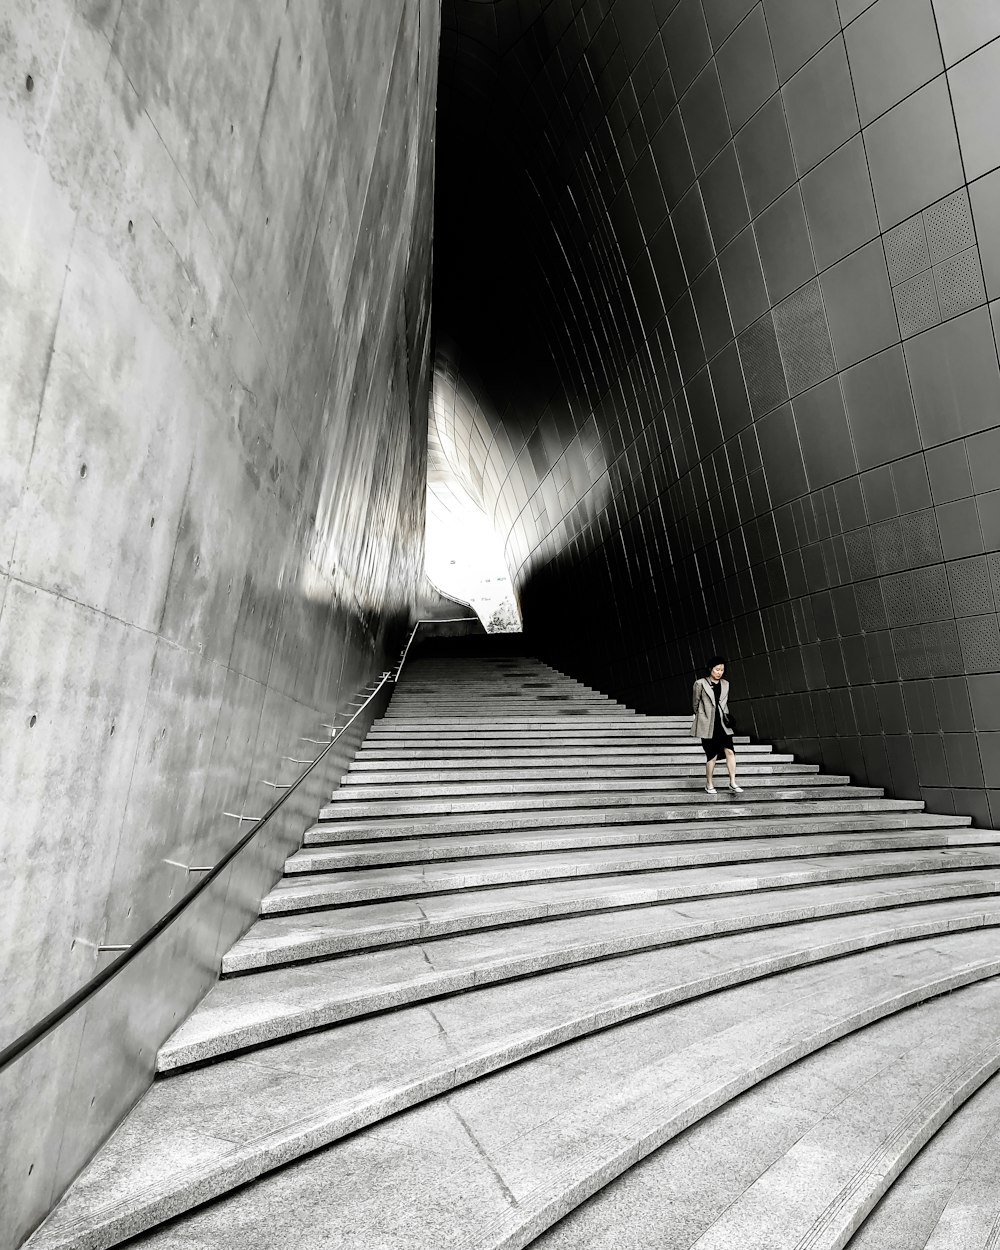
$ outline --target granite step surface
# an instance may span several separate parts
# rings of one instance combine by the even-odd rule
[[[705,779],[703,771],[700,777],[647,777],[640,786],[633,779],[596,778],[544,779],[542,785],[530,779],[444,781],[434,782],[423,780],[409,784],[378,784],[366,779],[349,791],[339,790],[331,796],[331,803],[347,804],[396,799],[415,801],[426,798],[448,798],[465,796],[538,795],[553,796],[565,794],[592,796],[599,802],[603,795],[621,792],[644,795],[664,791],[698,795],[704,792]],[[849,776],[814,772],[789,775],[784,773],[746,774],[739,781],[746,790],[785,788],[789,786],[822,788],[851,786]]]
[[[411,855],[397,855],[387,863],[349,865],[341,848],[306,847],[286,859],[285,874],[292,879],[303,874],[335,874],[337,883],[391,885],[413,893],[440,892],[522,881],[670,869],[712,864],[755,862],[807,855],[830,855],[848,852],[976,845],[1000,846],[1000,836],[992,831],[972,830],[966,827],[865,832],[796,833],[791,823],[782,835],[717,839],[710,838],[625,845],[576,846],[560,850],[494,853],[490,847],[452,859],[423,860]]]
[[[935,1126],[993,1078],[1000,1011],[1000,834],[828,773],[742,736],[737,744],[744,794],[702,792],[704,754],[686,715],[644,716],[528,657],[414,658],[335,792],[261,904],[258,919],[224,956],[220,980],[159,1051],[157,1080],[28,1245],[98,1250],[125,1242],[167,1250],[287,1245],[500,1250],[555,1236],[609,1203],[638,1170],[704,1132],[729,1110],[768,1130],[768,1101],[750,1101],[773,1080],[795,1080],[802,1062],[845,1066],[838,1047],[854,1056],[851,1081],[821,1083],[812,1118],[779,1148],[776,1125],[769,1168],[786,1181],[767,1187],[764,1170],[735,1190],[719,1175],[711,1218],[683,1246],[757,1245],[763,1210],[783,1238],[802,1238],[825,1211],[833,1240],[857,1225]],[[781,1198],[808,1180],[808,1162],[827,1140],[838,1163],[820,1176],[808,1212]],[[907,1047],[898,1044],[913,1013],[923,1013]],[[892,1050],[896,1083],[880,1083]],[[590,1225],[565,1245],[590,1246]],[[856,1111],[837,1119],[834,1094]]]
[[[704,768],[696,761],[656,763],[637,758],[636,763],[613,764],[585,762],[563,764],[478,767],[474,771],[479,782],[524,780],[591,779],[685,777],[704,778]],[[381,767],[376,763],[355,761],[341,780],[343,785],[452,781],[465,775],[470,761],[437,761],[418,766],[389,760]],[[795,776],[818,773],[818,765],[795,763],[790,757],[770,756],[747,764],[745,755],[740,761],[740,777],[772,775]]]
[[[544,874],[541,870],[521,881],[504,883],[491,874],[485,889],[470,871],[464,878],[460,869],[435,879],[450,882],[449,895],[470,894],[468,905],[498,915],[521,902],[529,909],[540,896],[548,899],[550,908],[561,906],[581,910],[617,905],[607,900],[629,895],[647,902],[673,900],[799,884],[967,868],[990,868],[1000,863],[1000,851],[989,845],[900,850],[844,851],[838,854],[811,854],[745,863],[731,861],[633,872]],[[366,902],[418,900],[425,912],[436,892],[421,875],[397,870],[388,878],[389,870],[369,870],[284,877],[261,902],[261,916]]]
[[[960,933],[841,958],[671,1005],[573,1040],[550,1059],[547,1052],[482,1076],[282,1167],[136,1241],[141,1247],[211,1246],[224,1236],[252,1250],[284,1243],[310,1248],[352,1244],[358,1229],[376,1230],[380,1242],[409,1250],[496,1250],[527,1245],[589,1197],[684,1131],[789,1066],[890,1015],[946,995],[979,1008],[985,1025],[969,1041],[987,1037],[1000,1009],[999,963],[981,933]],[[952,1085],[958,1100],[969,1088],[958,1070]],[[978,997],[959,999],[965,986]]]
[[[684,744],[671,747],[637,744],[625,746],[619,738],[604,744],[593,743],[561,745],[547,734],[536,743],[528,744],[520,741],[492,746],[482,743],[468,745],[463,743],[391,748],[364,745],[355,762],[358,767],[369,766],[367,761],[400,760],[431,760],[466,761],[472,767],[486,760],[526,762],[551,760],[570,763],[580,760],[618,762],[627,757],[624,762],[647,762],[652,765],[660,762],[697,763],[704,767],[705,757],[702,747],[688,739]],[[788,760],[794,758],[776,753],[767,744],[755,744],[741,749],[738,756],[740,764],[754,760]]]
[[[519,937],[507,930],[443,939],[436,942],[254,972],[221,980],[160,1050],[157,1070],[165,1072],[352,1018],[576,964],[587,964],[631,950],[625,933],[619,938],[608,921],[590,940],[578,929],[568,938],[539,925]],[[658,942],[650,930],[632,934],[635,951],[666,947],[660,968],[669,983],[669,969],[679,966],[685,970],[684,990],[673,1001],[757,976],[773,975],[806,962],[816,962],[890,943],[1000,925],[1000,898],[901,908],[889,914],[867,912],[780,927],[774,926],[678,946],[676,937],[662,936]],[[718,958],[728,952],[735,962],[731,981],[719,969]],[[525,993],[544,993],[544,983],[533,983]],[[712,971],[691,984],[693,969]],[[995,943],[992,954],[1000,961],[1000,949]]]
[[[840,1209],[850,1222],[833,1246],[861,1222],[847,1244],[855,1250],[984,1250],[1000,1196],[994,1135],[1000,1128],[1000,1077],[990,1077],[970,1096],[962,1068],[993,1041],[995,983],[988,982],[910,1008],[835,1042],[763,1082],[628,1170],[531,1244],[534,1250],[688,1250],[692,1247],[739,1246],[830,1246],[831,1209]],[[884,1195],[874,1213],[863,1219],[872,1197],[869,1182],[886,1191],[886,1163],[894,1163],[934,1107],[936,1082],[946,1095],[966,1098]],[[967,1017],[973,1026],[956,1037],[956,1023]]]
[[[381,865],[423,863],[472,857],[550,853],[577,849],[676,844],[765,837],[780,840],[818,834],[872,835],[877,830],[883,837],[905,832],[931,837],[947,831],[946,844],[994,843],[1000,836],[992,830],[970,830],[968,818],[942,817],[924,812],[885,815],[825,817],[792,821],[764,819],[726,822],[677,823],[600,827],[581,826],[523,832],[492,832],[422,838],[387,839],[341,843],[333,840],[323,848],[312,844],[286,860],[286,873],[291,876],[301,865],[322,863],[323,870]]]
[[[692,740],[692,720],[688,716],[682,721],[669,721],[652,717],[591,716],[568,720],[566,715],[555,717],[522,714],[517,720],[509,717],[497,719],[492,714],[477,724],[447,716],[399,721],[380,719],[371,726],[370,732],[374,738],[418,736],[437,733],[454,737],[473,737],[484,735],[507,737],[522,734],[537,736],[547,731],[566,737],[621,736],[628,738],[646,735]]]
[[[369,731],[372,743],[391,738],[425,737],[431,735],[461,739],[539,737],[550,732],[567,739],[596,737],[633,739],[643,737],[692,742],[691,718],[685,718],[684,723],[661,721],[650,718],[590,717],[578,724],[568,723],[564,717],[554,719],[535,717],[495,722],[490,719],[477,726],[459,723],[449,717],[393,724],[384,719],[375,722]]]
[[[635,713],[623,708],[618,714],[603,704],[585,704],[576,706],[567,695],[564,701],[553,700],[543,705],[546,717],[551,720],[572,719],[578,721],[596,721],[609,724],[635,722],[639,719]],[[461,708],[440,709],[440,715],[456,723],[466,721],[471,725],[481,725],[485,719],[524,724],[532,705],[507,705],[489,706],[488,710],[481,704],[464,712]],[[406,727],[412,724],[428,723],[430,718],[427,709],[414,709],[408,713],[402,712],[384,717],[384,723]]]
[[[566,882],[547,883],[521,890],[470,892],[427,899],[369,903],[344,908],[291,910],[264,914],[224,957],[224,973],[283,961],[285,951],[301,948],[306,956],[339,954],[503,926],[530,925],[577,916],[594,918],[606,912],[625,917],[627,913],[673,906],[693,915],[730,915],[735,904],[740,915],[768,909],[777,900],[784,915],[790,907],[803,909],[800,919],[852,910],[854,897],[887,897],[889,907],[900,901],[990,895],[1000,878],[995,868],[932,869],[926,865],[915,872],[903,871],[869,877],[858,875],[830,879],[828,874],[805,883],[782,878],[747,895],[734,892],[690,896],[673,903],[661,903],[642,878],[628,878],[598,890],[574,894]]]
[[[491,795],[471,795],[466,800],[462,797],[359,801],[352,795],[344,796],[343,800],[321,808],[320,819],[325,821],[369,819],[415,815],[450,815],[458,813],[482,814],[513,811],[523,814],[599,806],[603,808],[647,807],[710,802],[719,796],[707,796],[703,788],[687,785],[679,789],[634,789],[623,792],[609,791],[592,798],[591,794],[571,791],[547,794]],[[718,792],[734,798],[742,805],[751,805],[757,802],[807,800],[812,797],[813,779],[796,778],[794,782],[779,781],[772,785],[747,785],[744,793],[737,795],[725,785],[718,787]],[[883,788],[846,785],[843,778],[834,778],[830,784],[824,786],[824,799],[883,799]]]
[[[526,940],[535,940],[536,930],[560,938],[610,934],[615,940],[632,941],[637,934],[675,932],[677,942],[748,928],[758,928],[870,909],[884,909],[945,899],[988,898],[998,887],[1000,876],[995,870],[977,869],[847,880],[682,900],[678,903],[633,903],[633,895],[619,894],[616,904],[606,909],[575,912],[539,911],[533,915],[476,912],[462,896],[439,899],[427,915],[417,913],[415,903],[370,904],[343,910],[321,910],[261,918],[227,953],[223,962],[223,977],[259,968],[411,942],[423,942],[449,935],[484,932],[495,931],[507,937],[524,932]]]
[[[605,825],[707,820],[712,822],[768,816],[809,816],[843,813],[920,812],[924,801],[858,797],[856,787],[843,796],[825,790],[822,798],[781,797],[760,793],[747,803],[745,795],[736,796],[721,788],[715,796],[704,795],[700,802],[658,803],[646,806],[608,805],[551,809],[457,812],[411,816],[369,815],[366,819],[347,819],[338,808],[331,816],[323,808],[320,821],[305,832],[305,845],[386,837],[433,836],[439,834],[490,830],[539,829],[579,825],[583,820],[592,825]]]
[[[529,767],[644,766],[655,771],[668,766],[693,768],[693,775],[704,774],[705,757],[701,746],[663,748],[614,744],[563,747],[547,738],[545,743],[512,746],[456,745],[438,745],[364,749],[353,762],[352,772],[363,769],[400,768],[422,769],[430,763],[451,769],[475,770],[482,767],[511,768]],[[737,768],[756,763],[796,763],[795,759],[755,745],[739,750],[737,758]],[[721,772],[725,775],[725,764],[721,762]]]
[[[406,731],[409,726],[444,720],[459,724],[467,722],[472,725],[488,723],[498,719],[503,722],[524,722],[537,719],[552,722],[562,722],[564,718],[618,724],[636,722],[640,719],[634,712],[624,708],[616,709],[602,701],[576,698],[570,695],[549,696],[548,700],[513,700],[501,701],[482,696],[472,704],[465,706],[455,704],[439,706],[432,708],[416,705],[387,714],[382,718],[382,725]]]
[[[993,1250],[1000,1238],[1000,1076],[994,1076],[956,1110],[901,1175],[851,1241],[851,1250],[885,1250],[897,1247],[912,1247],[916,1250]]]
[[[559,719],[565,714],[585,716],[595,712],[610,720],[647,719],[676,724],[690,718],[682,715],[666,716],[650,716],[582,687],[573,689],[539,688],[520,695],[512,691],[494,690],[486,683],[460,697],[450,698],[442,694],[409,698],[398,691],[379,719],[383,723],[419,715],[431,720],[441,720],[455,714],[488,719],[483,713],[506,715],[511,710],[516,715],[534,719]]]
[[[832,814],[819,810],[797,815],[790,826],[787,809],[771,816],[767,808],[757,807],[741,816],[726,808],[727,818],[702,817],[700,813],[692,819],[596,822],[592,812],[579,813],[575,821],[534,827],[531,821],[518,826],[481,830],[464,828],[460,821],[454,831],[395,836],[392,826],[383,822],[351,829],[347,837],[341,824],[321,823],[307,829],[304,846],[338,847],[347,852],[373,847],[380,842],[406,849],[411,855],[415,846],[426,847],[430,858],[440,858],[441,847],[470,844],[508,846],[520,841],[529,850],[588,844],[608,845],[739,836],[743,833],[780,836],[791,828],[805,832],[811,831],[967,827],[971,818],[928,813],[917,804],[908,808],[873,811],[838,810]]]
[[[376,749],[384,749],[385,743],[395,742],[420,744],[436,741],[449,745],[469,744],[479,749],[490,742],[525,749],[549,739],[557,744],[589,746],[596,744],[607,746],[664,744],[678,748],[702,750],[700,741],[690,733],[690,721],[683,727],[659,727],[645,723],[633,723],[626,726],[542,725],[535,723],[528,727],[508,727],[501,721],[491,721],[486,728],[461,727],[449,720],[417,729],[404,730],[391,727],[365,739],[360,748],[362,753]],[[755,750],[773,750],[769,742],[751,741],[749,735],[736,732],[733,741]]]

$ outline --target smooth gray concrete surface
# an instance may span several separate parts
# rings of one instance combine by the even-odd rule
[[[107,962],[97,943],[127,943],[170,906],[190,881],[182,865],[213,864],[239,831],[223,811],[260,814],[310,745],[396,650],[422,577],[434,124],[440,6],[430,0],[377,4],[224,0],[178,6],[107,0],[9,0],[0,11],[0,708],[4,905],[0,926],[0,1042],[10,1041]],[[361,736],[340,747],[255,846],[135,968],[0,1081],[0,1247],[17,1245],[149,1081],[157,1045],[202,993]]]

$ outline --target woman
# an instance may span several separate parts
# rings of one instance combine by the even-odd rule
[[[728,708],[729,682],[723,678],[725,663],[724,657],[717,656],[710,659],[706,667],[707,676],[697,679],[693,688],[693,704],[694,718],[691,735],[701,738],[706,757],[706,780],[705,791],[710,794],[717,793],[713,783],[714,768],[720,753],[724,753],[732,792],[739,794],[744,790],[737,784],[735,756],[732,730],[729,724]]]

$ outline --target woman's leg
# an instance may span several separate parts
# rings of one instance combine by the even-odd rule
[[[706,787],[713,787],[713,779],[714,769],[718,756],[712,756],[706,760]]]
[[[736,775],[736,767],[735,752],[731,749],[725,748],[725,759],[731,786],[737,786]]]

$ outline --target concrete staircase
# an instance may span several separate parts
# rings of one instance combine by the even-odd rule
[[[1000,1118],[1000,835],[831,775],[738,737],[741,795],[703,793],[703,755],[687,716],[641,716],[533,659],[459,651],[453,658],[415,657],[348,773],[262,906],[260,919],[226,955],[220,981],[159,1052],[157,1081],[30,1242],[31,1249],[135,1244],[165,1250],[228,1246],[491,1250],[524,1247],[784,1248],[984,1246],[999,1205],[994,1148],[987,1162],[981,1150]],[[946,1240],[958,1226],[971,1228],[979,1240]]]

